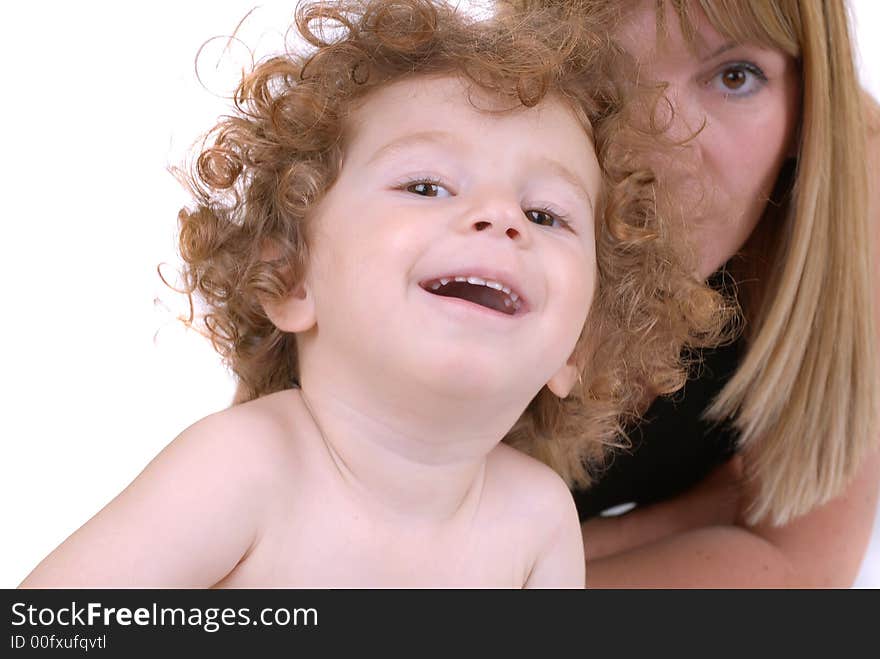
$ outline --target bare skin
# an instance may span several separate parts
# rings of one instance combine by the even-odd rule
[[[547,467],[499,442],[543,385],[565,397],[577,375],[568,363],[590,307],[596,277],[592,202],[600,187],[599,167],[584,128],[566,106],[551,99],[518,113],[492,114],[475,110],[472,100],[492,104],[454,78],[410,78],[374,92],[356,112],[340,175],[315,212],[316,229],[306,278],[286,299],[263,303],[276,326],[297,336],[302,388],[275,393],[210,416],[184,431],[122,493],[53,552],[26,578],[22,586],[361,587],[583,587],[583,548],[574,503],[564,482]],[[464,273],[499,280],[518,293],[518,313],[507,314],[455,297],[442,297],[426,290],[440,277]]]
[[[379,493],[365,493],[355,475],[341,470],[297,391],[292,390],[265,397],[206,418],[185,431],[155,459],[133,483],[40,564],[23,583],[21,587],[211,587],[480,587],[565,586],[576,580],[581,550],[574,509],[565,485],[547,468],[502,444],[491,451],[452,508],[426,514],[423,507],[395,507]],[[517,508],[509,508],[512,494]]]
[[[587,521],[582,526],[587,554],[588,587],[704,587],[737,588],[782,587],[850,587],[857,576],[870,535],[877,504],[880,458],[876,455],[864,464],[859,475],[848,487],[844,494],[778,529],[768,525],[750,526],[726,509],[727,518],[717,516],[718,510],[725,510],[736,481],[713,492],[699,489],[674,499],[634,510],[621,518],[601,518]],[[748,503],[748,493],[741,490],[739,500],[742,507]],[[594,543],[605,555],[590,553]]]
[[[850,587],[856,578],[869,541],[880,489],[880,453],[864,462],[858,474],[840,496],[781,527],[747,525],[741,518],[753,496],[741,477],[741,457],[718,469],[696,488],[673,499],[636,509],[620,517],[588,519],[582,526],[587,562],[587,586],[606,587]],[[761,216],[768,188],[791,147],[786,140],[798,117],[791,103],[799,84],[785,55],[747,45],[730,45],[709,25],[705,16],[698,16],[697,28],[702,39],[696,55],[688,51],[675,20],[670,20],[669,48],[661,55],[652,57],[654,14],[652,8],[634,15],[631,48],[645,57],[645,66],[657,79],[668,80],[677,108],[691,123],[706,120],[706,127],[694,145],[709,178],[717,187],[718,216],[735,218],[715,228],[709,222],[698,228],[702,274],[708,274],[738,251]],[[873,104],[869,100],[869,181],[880,181],[880,124]],[[876,247],[880,256],[880,190],[873,184],[869,189]],[[768,80],[763,83],[743,63],[758,64]],[[880,311],[880,281],[875,309]]]

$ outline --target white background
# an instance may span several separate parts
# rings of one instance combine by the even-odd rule
[[[205,85],[197,83],[194,64],[197,49],[211,37],[231,34],[256,0],[165,0],[148,3],[41,1],[11,3],[0,20],[0,57],[3,89],[0,104],[0,190],[2,194],[2,295],[0,407],[0,525],[4,539],[0,573],[0,587],[15,587],[48,552],[118,493],[184,426],[227,405],[234,387],[206,341],[174,320],[184,308],[180,297],[162,285],[155,271],[160,262],[176,263],[174,237],[177,210],[189,200],[166,167],[180,163],[194,139],[226,108],[220,97],[248,56],[237,42],[214,71],[223,40],[210,42],[200,68]],[[261,56],[280,48],[293,3],[267,0],[254,10],[238,34]],[[880,24],[880,2],[861,0],[851,3],[858,21],[863,80],[880,97],[880,42],[869,38],[868,26]],[[880,537],[876,535],[857,586],[880,588]]]

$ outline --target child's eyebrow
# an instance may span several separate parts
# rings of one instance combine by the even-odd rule
[[[402,150],[408,147],[423,144],[441,144],[462,141],[454,134],[446,131],[436,130],[426,130],[408,134],[392,140],[378,149],[371,155],[366,164],[370,164],[386,156]]]
[[[385,144],[375,151],[366,162],[367,166],[382,158],[412,146],[424,144],[447,144],[451,142],[467,145],[460,137],[453,133],[440,130],[426,130],[404,135]],[[587,202],[591,211],[595,211],[593,200],[584,181],[561,162],[546,156],[541,156],[534,161],[536,165],[548,170],[571,185]]]
[[[562,163],[552,158],[546,156],[542,156],[536,160],[536,164],[551,171],[552,174],[561,178],[571,185],[588,202],[591,212],[595,211],[593,200],[586,185],[583,180],[570,169]]]

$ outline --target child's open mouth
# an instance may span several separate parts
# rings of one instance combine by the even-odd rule
[[[440,296],[457,298],[509,315],[515,315],[521,308],[523,303],[518,294],[503,283],[475,276],[468,276],[459,275],[428,280],[420,283],[421,287],[428,292]]]

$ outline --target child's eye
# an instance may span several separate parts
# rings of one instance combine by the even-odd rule
[[[450,191],[437,182],[431,181],[418,181],[406,185],[404,189],[408,192],[422,196],[429,197],[447,197],[451,196]]]
[[[529,221],[539,225],[552,227],[559,226],[567,226],[567,222],[560,217],[548,210],[544,209],[532,209],[524,211],[524,213]]]
[[[766,75],[759,67],[749,62],[736,62],[725,65],[709,79],[708,85],[728,97],[744,97],[749,96],[760,90],[767,81]]]

